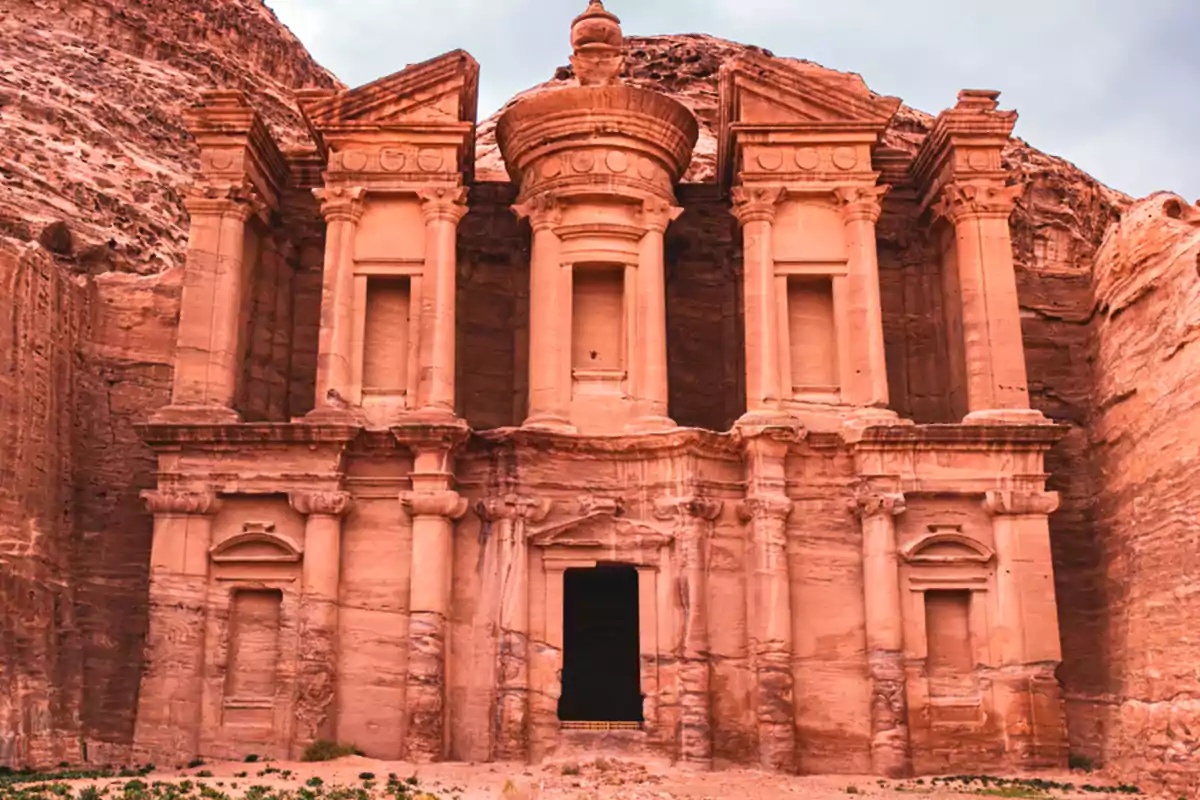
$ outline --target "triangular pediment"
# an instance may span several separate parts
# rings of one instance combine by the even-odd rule
[[[317,131],[333,129],[373,128],[410,125],[423,126],[442,124],[475,123],[477,111],[478,63],[463,50],[456,50],[397,72],[360,87],[337,93],[300,93],[299,104],[308,124]]]
[[[659,547],[669,544],[673,539],[673,534],[656,525],[639,520],[626,518],[604,511],[566,519],[530,532],[528,541],[531,545],[539,547],[562,547],[595,548],[612,551]]]
[[[898,98],[877,95],[869,90],[858,76],[750,53],[736,58],[722,67],[720,88],[723,124],[768,125],[870,126],[884,128],[902,104]]]

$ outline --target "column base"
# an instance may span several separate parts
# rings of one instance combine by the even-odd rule
[[[1038,425],[1048,425],[1055,424],[1040,411],[1033,409],[987,409],[969,412],[962,420],[963,425],[1004,425],[1015,424]]]
[[[361,407],[351,407],[341,408],[329,406],[319,406],[301,417],[295,420],[299,422],[319,424],[325,423],[330,424],[350,424],[366,426],[368,422],[365,412]]]
[[[572,434],[577,433],[577,429],[566,417],[551,413],[537,413],[529,416],[523,423],[521,427],[530,429]]]
[[[804,428],[796,417],[782,410],[764,409],[745,412],[734,424],[734,431],[738,432],[744,436],[754,436],[763,434],[769,429],[782,429],[799,435]]]
[[[636,418],[630,422],[625,427],[626,433],[649,433],[660,432],[674,429],[678,427],[677,423],[667,416],[653,415],[649,415]]]
[[[149,419],[151,424],[215,424],[219,425],[234,424],[239,424],[243,422],[241,415],[233,409],[226,406],[214,405],[176,405],[172,404],[164,407],[155,412]]]
[[[878,408],[856,408],[849,413],[843,421],[842,430],[843,439],[849,443],[859,442],[865,431],[870,428],[877,427],[909,426],[916,424],[911,420],[901,418],[898,413],[890,409]]]

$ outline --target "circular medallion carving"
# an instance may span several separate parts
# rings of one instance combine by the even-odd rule
[[[358,150],[348,150],[343,153],[342,164],[344,169],[348,171],[358,171],[362,170],[366,167],[368,159],[366,153]]]
[[[233,156],[227,152],[219,151],[211,152],[209,159],[209,163],[212,168],[216,170],[224,170],[230,168],[233,163]]]
[[[540,171],[543,178],[550,179],[559,176],[562,172],[563,166],[560,157],[556,156],[550,156],[543,161]]]
[[[380,158],[380,164],[383,170],[393,172],[401,171],[404,167],[407,159],[405,153],[401,150],[393,148],[386,148],[381,151]]]
[[[807,171],[815,170],[820,165],[820,155],[818,149],[811,147],[800,148],[796,153],[795,158],[797,166],[801,169]]]
[[[968,158],[968,163],[973,169],[980,170],[988,169],[989,163],[988,155],[985,151],[975,150],[969,153]]]
[[[571,157],[571,165],[574,171],[578,173],[588,173],[593,169],[595,162],[595,157],[593,153],[585,150],[574,153]]]
[[[622,173],[626,171],[629,165],[627,156],[622,151],[611,151],[606,155],[605,162],[608,169],[614,173]]]
[[[782,154],[775,150],[769,150],[761,152],[757,157],[757,163],[763,169],[769,171],[776,171],[782,166],[783,160]]]
[[[838,169],[845,170],[850,170],[857,164],[857,153],[852,147],[839,147],[834,149],[832,156],[832,162]]]
[[[637,170],[639,175],[642,179],[649,180],[653,179],[657,175],[657,170],[656,166],[652,160],[648,158],[644,158],[639,161]]]
[[[417,162],[419,169],[426,172],[433,172],[437,171],[442,167],[444,158],[443,153],[439,150],[431,148],[426,148],[418,151]]]

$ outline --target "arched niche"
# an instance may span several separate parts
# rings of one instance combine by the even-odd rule
[[[296,563],[302,559],[302,548],[289,537],[275,532],[273,523],[245,523],[242,532],[229,537],[210,548],[210,557],[214,563]]]

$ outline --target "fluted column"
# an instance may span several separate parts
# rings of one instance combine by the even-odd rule
[[[659,500],[654,510],[658,519],[675,521],[680,586],[678,593],[683,606],[682,637],[674,646],[679,663],[679,701],[681,709],[679,756],[682,763],[706,769],[712,764],[711,667],[709,660],[707,572],[707,546],[713,523],[722,510],[723,501],[702,497],[681,497]]]
[[[366,190],[361,187],[333,187],[313,191],[321,203],[321,210],[326,222],[326,233],[316,381],[315,410],[343,409],[349,404],[357,404],[361,398],[352,395],[352,378],[354,311],[354,285],[353,262],[355,234],[363,213]]]
[[[497,560],[500,577],[497,597],[493,599],[498,617],[497,666],[497,701],[494,757],[498,760],[527,760],[529,751],[529,591],[528,551],[526,537],[528,525],[545,519],[552,505],[549,500],[509,494],[502,497],[479,501],[475,511],[486,524],[492,526],[491,535],[498,543],[499,552]]]
[[[1039,419],[1039,412],[1030,411],[1019,305],[1016,285],[1009,220],[1016,198],[1023,190],[1022,186],[1000,187],[954,182],[945,187],[935,209],[953,224],[955,240],[955,257],[961,309],[967,421],[981,417],[986,420],[989,412],[1009,412],[1008,417]]]
[[[337,664],[341,535],[341,519],[350,508],[350,494],[341,491],[294,492],[289,497],[291,506],[306,519],[302,567],[300,636],[304,644],[299,656],[298,693],[295,711],[297,726],[291,749],[295,758],[311,742],[320,739],[336,740]]]
[[[996,557],[995,606],[996,621],[992,628],[993,653],[998,653],[997,674],[993,688],[996,710],[1007,732],[1006,747],[1016,763],[1028,766],[1062,765],[1066,750],[1063,711],[1055,671],[1061,660],[1061,654],[1047,515],[1058,509],[1059,495],[1055,492],[1001,490],[986,493],[983,509],[991,516]]]
[[[219,501],[213,492],[161,490],[143,492],[141,496],[155,520],[150,564],[149,625],[145,648],[146,669],[142,677],[133,747],[140,761],[161,763],[198,754],[202,717],[203,674],[206,649],[207,596],[213,517],[219,509]]]
[[[562,385],[562,375],[570,376],[571,331],[563,328],[564,315],[560,309],[571,304],[571,297],[563,290],[568,286],[562,278],[563,267],[560,261],[561,242],[555,230],[562,220],[562,208],[552,194],[543,194],[513,208],[519,216],[528,218],[532,229],[529,323],[529,399],[526,426],[571,430],[568,409],[571,387]]]
[[[881,186],[866,188],[840,188],[834,191],[841,209],[845,228],[848,262],[847,288],[848,302],[847,317],[848,341],[839,342],[839,348],[850,348],[851,373],[844,376],[843,397],[848,404],[863,407],[885,408],[888,403],[888,393],[876,240],[876,224],[881,213],[880,201],[889,188]]]
[[[639,431],[656,430],[674,427],[675,423],[668,416],[667,328],[664,261],[664,235],[667,227],[684,210],[656,197],[644,201],[641,215],[646,231],[639,243],[639,255],[637,271],[637,294],[635,318],[636,355],[633,367],[633,394],[637,401],[637,416],[629,428]]]
[[[790,771],[794,768],[795,742],[794,680],[792,670],[792,622],[786,524],[794,503],[783,494],[759,493],[750,495],[741,503],[739,514],[743,522],[749,523],[753,569],[750,591],[751,630],[750,642],[757,687],[757,717],[760,763],[763,768],[774,771]]]
[[[456,299],[456,243],[458,223],[468,211],[466,187],[436,187],[422,190],[419,194],[425,225],[425,259],[421,315],[420,370],[418,385],[418,406],[421,411],[453,416],[455,412]]]
[[[733,189],[733,211],[743,230],[744,305],[746,356],[747,417],[779,415],[783,396],[780,384],[780,355],[772,227],[778,202],[782,199],[783,189],[776,187],[757,188],[737,187]]]
[[[899,493],[863,492],[855,500],[854,509],[861,517],[863,540],[863,574],[868,665],[872,688],[871,711],[871,753],[873,773],[890,777],[903,777],[911,773],[911,761],[903,641],[903,626],[895,516],[905,511],[904,495]]]
[[[456,491],[418,489],[401,495],[403,506],[412,518],[412,544],[408,642],[409,648],[406,699],[406,758],[420,762],[438,761],[445,757],[446,691],[446,647],[452,583],[453,534],[455,523],[466,512],[467,502]]]
[[[216,421],[236,422],[239,418],[233,408],[242,366],[240,361],[245,293],[250,283],[246,271],[254,267],[244,263],[246,227],[250,218],[266,207],[251,184],[201,184],[194,187],[184,203],[190,217],[190,224],[171,403],[166,411],[184,411],[209,415]]]

